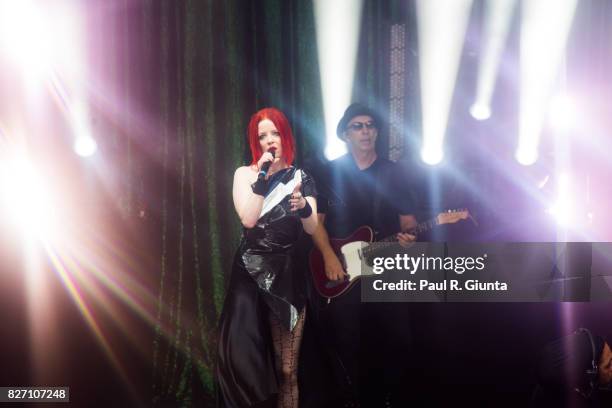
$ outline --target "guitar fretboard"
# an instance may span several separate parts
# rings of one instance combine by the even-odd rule
[[[397,239],[395,234],[377,241],[375,246],[370,245],[362,249],[362,253],[365,258],[368,259],[374,256],[374,252],[380,250],[394,246],[398,245]],[[433,228],[435,226],[439,224],[437,217],[418,224],[418,225],[407,232],[411,234],[416,235],[425,232]]]

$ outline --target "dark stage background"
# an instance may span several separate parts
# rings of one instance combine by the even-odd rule
[[[42,289],[31,295],[22,241],[6,220],[0,222],[0,385],[69,385],[74,406],[214,406],[215,330],[241,229],[230,198],[233,171],[249,160],[244,132],[250,115],[264,106],[277,106],[287,114],[298,141],[298,165],[314,166],[322,161],[325,138],[313,3],[295,0],[227,1],[100,0],[76,3],[86,20],[87,79],[86,90],[92,126],[100,150],[92,162],[73,156],[68,128],[52,95],[41,99],[36,116],[28,108],[30,102],[18,89],[19,70],[9,66],[0,72],[0,117],[17,114],[27,130],[24,138],[48,176],[59,180],[67,209],[61,228],[81,245],[40,249]],[[402,111],[404,148],[399,159],[419,199],[419,216],[424,219],[442,208],[468,206],[480,219],[480,230],[470,232],[470,239],[486,241],[555,241],[553,224],[539,215],[539,200],[533,198],[533,180],[555,164],[552,159],[529,171],[515,164],[510,140],[516,135],[518,19],[513,23],[504,67],[492,105],[501,113],[485,124],[474,122],[465,108],[472,102],[483,1],[475,1],[449,121],[447,155],[450,166],[432,169],[422,165],[416,155],[420,141],[420,97],[415,3],[411,1],[364,1],[353,100],[373,105],[387,118],[390,110],[390,32],[392,24],[405,24],[406,61]],[[427,406],[444,406],[467,401],[476,406],[524,406],[533,384],[533,358],[543,343],[583,325],[612,339],[610,304],[398,304],[411,318],[404,323],[414,342],[405,350],[414,354],[414,366],[405,369],[406,399]],[[601,127],[593,130],[604,134],[610,123],[612,5],[608,1],[582,0],[579,4],[568,45],[566,74],[572,83],[588,82]],[[575,157],[586,158],[580,168],[599,188],[595,194],[595,210],[604,215],[610,196],[608,159],[577,145]],[[603,218],[592,230],[595,239],[610,240],[609,218]],[[382,129],[379,152],[387,157],[390,145],[386,129]],[[80,297],[75,297],[61,271],[70,275]],[[0,135],[8,140],[9,129]],[[35,309],[32,298],[40,299]]]

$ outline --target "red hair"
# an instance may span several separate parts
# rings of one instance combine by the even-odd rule
[[[294,158],[295,144],[294,139],[290,125],[285,115],[278,109],[270,107],[262,109],[252,115],[247,130],[247,135],[253,160],[251,164],[253,165],[257,163],[261,157],[263,153],[260,146],[259,137],[258,126],[261,121],[267,119],[273,122],[281,137],[281,145],[284,159],[288,165],[292,164]]]

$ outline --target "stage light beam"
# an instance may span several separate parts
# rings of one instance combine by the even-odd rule
[[[480,121],[488,119],[491,115],[491,110],[490,105],[478,102],[477,102],[472,105],[470,109],[470,113],[475,119]]]
[[[576,215],[573,202],[572,201],[572,195],[571,181],[569,176],[565,171],[559,175],[559,179],[557,185],[557,199],[554,205],[546,211],[553,216],[558,225],[565,228],[572,224],[572,221],[576,219]]]
[[[79,136],[75,141],[74,145],[74,149],[77,154],[82,157],[89,157],[93,155],[97,150],[97,145],[94,139],[90,137],[86,136]]]
[[[358,38],[363,4],[362,0],[315,0],[314,5],[317,42],[325,125],[326,141],[325,155],[330,160],[335,159],[346,152],[346,146],[336,137],[336,124],[342,116],[344,110],[350,103],[356,62]]]
[[[517,160],[522,164],[527,165],[533,164],[537,160],[540,136],[550,100],[551,91],[558,76],[567,39],[577,4],[577,0],[539,0],[523,2],[523,10],[520,38],[520,90],[519,113],[519,137],[516,155]]]
[[[528,166],[533,164],[537,161],[538,157],[538,153],[537,149],[533,146],[529,146],[528,148],[518,148],[515,154],[515,158],[521,165]]]
[[[423,143],[421,153],[422,160],[431,165],[439,163],[443,158],[443,147],[452,97],[458,72],[460,58],[472,4],[472,0],[454,0],[450,2],[445,0],[417,0],[418,33],[420,56],[420,73],[422,116]]]
[[[484,27],[482,35],[482,50],[480,54],[476,94],[476,99],[470,110],[471,115],[478,120],[485,120],[489,118],[491,114],[491,102],[503,50],[507,39],[511,21],[516,4],[516,0],[488,0],[485,5],[485,16]]]
[[[422,160],[427,164],[431,165],[435,165],[441,162],[443,158],[443,151],[440,149],[430,148],[428,149],[423,149],[421,153]]]
[[[86,103],[79,101],[70,105],[70,120],[75,138],[73,148],[78,155],[82,157],[90,157],[97,151],[97,143],[91,135],[91,129],[89,117],[89,111]]]

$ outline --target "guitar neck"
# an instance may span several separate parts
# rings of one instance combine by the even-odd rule
[[[417,235],[427,231],[438,225],[439,225],[439,223],[436,217],[418,224],[418,225],[409,231],[410,234]]]
[[[366,257],[371,256],[373,251],[386,248],[393,246],[398,245],[397,241],[396,234],[394,234],[377,241],[375,246],[369,246],[363,249],[363,253]],[[417,235],[421,233],[425,232],[440,224],[439,223],[436,217],[429,220],[420,223],[416,226],[408,231],[407,232],[413,235]]]
[[[405,232],[415,235],[425,232],[440,224],[438,223],[437,217],[420,223],[417,226]],[[382,239],[376,242],[379,243],[393,243],[397,241],[395,233]]]

